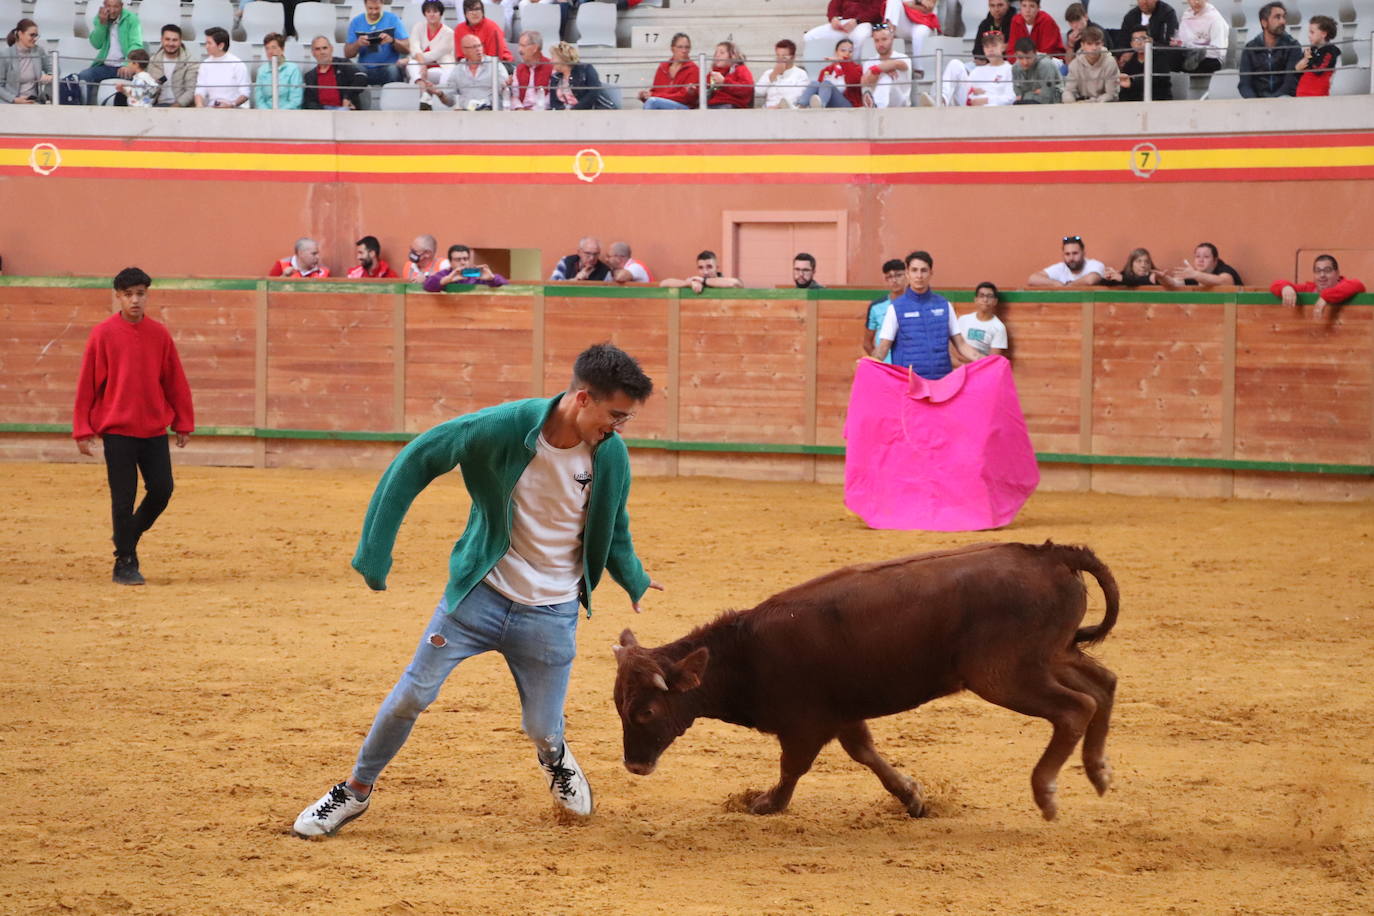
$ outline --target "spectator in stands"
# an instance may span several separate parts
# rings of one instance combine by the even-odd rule
[[[692,288],[695,294],[700,294],[705,287],[719,288],[743,288],[743,282],[737,278],[723,276],[718,267],[718,257],[712,250],[702,250],[696,258],[698,272],[685,279],[668,278],[660,282],[659,286],[667,288]]]
[[[108,78],[132,78],[133,72],[126,64],[118,67],[108,65],[107,60],[112,54],[111,32],[116,33],[119,50],[119,61],[127,61],[129,53],[136,48],[143,48],[142,30],[140,21],[133,11],[125,8],[122,0],[103,0],[98,7],[95,17],[89,27],[89,41],[93,49],[91,65],[77,74],[77,78],[86,88],[86,104],[96,104],[99,83]]]
[[[220,27],[213,27],[205,31],[205,57],[198,67],[195,107],[233,108],[246,107],[250,97],[250,84],[247,68],[240,59],[229,51],[230,39],[228,31]]]
[[[1301,73],[1295,93],[1299,97],[1328,96],[1334,71],[1340,60],[1341,51],[1333,42],[1336,35],[1336,22],[1328,16],[1318,15],[1310,18],[1308,33],[1310,47],[1304,49],[1302,59],[1295,64],[1295,69]]]
[[[269,272],[270,277],[313,279],[324,279],[330,276],[330,270],[322,264],[318,242],[309,237],[302,237],[296,241],[293,256],[276,260]]]
[[[906,50],[913,62],[919,64],[924,41],[930,34],[939,34],[941,30],[936,11],[936,0],[886,0],[886,21],[894,26],[895,36],[904,39],[907,45]],[[924,76],[924,71],[918,65],[914,71],[917,76]]]
[[[253,107],[260,109],[296,110],[302,107],[304,90],[303,75],[298,65],[284,58],[285,36],[279,33],[268,33],[264,38],[264,53],[268,61],[258,68],[253,95]],[[271,74],[274,67],[277,73],[277,104],[273,105],[272,80]]]
[[[859,48],[870,36],[873,29],[884,21],[884,9],[888,0],[829,0],[826,14],[827,22],[806,32],[805,41],[834,43],[843,38],[851,38]]]
[[[1005,52],[1007,38],[1010,34],[1012,20],[1017,14],[1017,10],[1013,8],[1007,0],[988,0],[988,15],[977,25],[973,49],[973,60],[975,65],[985,62],[984,36],[990,32],[997,32],[1002,39],[1003,47]]]
[[[815,276],[817,263],[815,257],[808,253],[802,252],[794,256],[792,272],[795,287],[799,289],[824,289],[823,285],[816,281]]]
[[[553,70],[552,62],[543,53],[543,41],[541,33],[534,31],[525,31],[519,36],[517,50],[521,62],[506,83],[510,88],[511,110],[546,110],[550,107],[549,86]]]
[[[1005,325],[996,314],[1000,299],[998,288],[992,282],[984,281],[976,286],[974,301],[975,311],[959,316],[957,324],[960,333],[969,346],[981,356],[998,355],[1005,356],[1008,346],[1008,337]],[[965,364],[970,361],[963,358],[961,353],[956,355],[959,364]]]
[[[610,272],[609,281],[619,283],[653,283],[652,275],[644,264],[632,256],[631,247],[627,242],[613,242],[606,259]]]
[[[493,70],[499,65],[496,60],[485,56],[481,40],[473,34],[466,34],[459,40],[462,57],[451,71],[447,82],[442,87],[422,79],[418,85],[435,96],[443,105],[461,110],[472,111],[492,110],[496,101],[492,92]]]
[[[558,262],[549,278],[551,282],[571,280],[602,282],[610,278],[610,268],[601,258],[601,246],[598,238],[592,237],[585,237],[579,240],[578,251],[565,257]]]
[[[1074,235],[1062,238],[1062,262],[1054,264],[1031,275],[1026,282],[1028,286],[1040,288],[1055,288],[1067,286],[1087,286],[1100,285],[1106,272],[1104,265],[1099,260],[1086,258],[1084,242],[1081,236]]]
[[[877,344],[877,334],[880,329],[889,307],[905,292],[907,283],[905,266],[900,259],[890,259],[882,264],[882,272],[889,289],[889,293],[870,302],[867,308],[863,348],[865,355],[874,356]],[[891,355],[889,352],[880,361],[891,363]]]
[[[1237,271],[1219,258],[1217,247],[1208,241],[1196,245],[1192,261],[1184,259],[1182,266],[1170,271],[1171,276],[1186,286],[1196,286],[1209,287],[1223,285],[1244,286],[1241,278]]]
[[[382,0],[365,0],[364,11],[354,17],[348,24],[345,57],[357,60],[371,85],[402,81],[402,71],[399,63],[403,55],[409,55],[408,32],[399,18],[389,10],[384,10]]]
[[[1297,284],[1284,280],[1277,281],[1269,287],[1272,294],[1281,298],[1284,305],[1291,307],[1298,307],[1297,293],[1318,293],[1318,299],[1313,317],[1318,319],[1322,316],[1327,305],[1336,306],[1366,291],[1365,285],[1357,279],[1341,276],[1336,258],[1329,254],[1321,254],[1313,262],[1313,281]]]
[[[513,56],[506,42],[503,28],[495,22],[486,17],[482,0],[464,0],[463,5],[464,20],[454,28],[455,43],[461,47],[461,39],[466,35],[475,35],[481,42],[484,56],[505,62],[513,61]]]
[[[162,28],[159,48],[151,55],[148,73],[162,87],[155,105],[162,107],[194,107],[199,64],[191,58],[190,49],[183,42],[183,32],[179,25],[167,24]]]
[[[910,106],[911,102],[911,83],[913,70],[910,58],[894,53],[893,46],[894,33],[890,25],[884,24],[874,29],[872,34],[875,56],[864,61],[862,66],[863,74],[861,78],[862,96],[865,107],[882,108]]]
[[[335,57],[332,43],[326,36],[316,36],[311,42],[311,54],[317,65],[304,74],[305,89],[303,99],[303,108],[314,110],[366,110],[368,106],[367,91],[367,78],[360,68],[344,59]]]
[[[412,26],[409,36],[411,56],[406,66],[406,77],[412,83],[418,83],[422,78],[439,85],[446,81],[456,61],[454,30],[442,21],[445,6],[442,0],[425,0],[421,7],[423,18]],[[420,96],[419,104],[420,110],[432,110],[434,98],[426,91]]]
[[[1119,78],[1120,89],[1118,100],[1125,102],[1144,101],[1144,66],[1146,47],[1153,45],[1147,25],[1141,24],[1128,33],[1132,50],[1121,55],[1119,59]],[[1152,81],[1152,95],[1154,100],[1171,98],[1171,81],[1168,73],[1160,73],[1156,68]],[[1154,59],[1157,68],[1159,59],[1157,54]]]
[[[1239,92],[1243,98],[1274,98],[1295,95],[1299,76],[1296,65],[1302,58],[1302,47],[1287,31],[1286,10],[1282,2],[1269,2],[1262,7],[1259,14],[1261,32],[1247,43],[1240,60]]]
[[[416,237],[411,243],[404,272],[404,279],[410,283],[422,283],[432,274],[438,272],[439,266],[437,259],[437,241],[433,235],[425,234]]]
[[[893,364],[905,367],[926,379],[940,379],[953,370],[953,357],[965,362],[975,362],[982,355],[966,342],[959,330],[956,314],[948,300],[932,291],[930,284],[933,273],[933,258],[927,251],[914,251],[906,257],[907,290],[889,306],[878,334],[878,344],[873,357],[881,360],[891,353]]]
[[[1105,36],[1100,28],[1094,25],[1086,28],[1082,34],[1079,51],[1070,62],[1061,100],[1067,103],[1083,101],[1098,102],[1112,102],[1117,100],[1120,92],[1120,74],[1115,58],[1104,50]]]
[[[1019,105],[1056,103],[1062,100],[1059,67],[1053,59],[1037,52],[1034,41],[1028,37],[1021,37],[1015,44],[1016,65],[1013,69],[1013,90],[1016,97],[1014,104]],[[1027,1],[1023,0],[1023,7]]]
[[[1224,16],[1208,0],[1186,0],[1186,8],[1180,19],[1177,36],[1172,40],[1175,46],[1181,48],[1180,68],[1185,72],[1202,74],[1212,73],[1221,68],[1229,44],[1229,26]]]
[[[1148,285],[1156,285],[1168,288],[1182,287],[1182,283],[1174,278],[1171,273],[1155,266],[1151,255],[1147,249],[1140,247],[1131,251],[1123,268],[1119,271],[1109,267],[1103,270],[1103,279],[1106,285],[1133,287]]]
[[[691,39],[684,33],[676,33],[671,40],[671,59],[660,64],[656,71],[652,87],[638,92],[646,110],[677,110],[697,108],[698,94],[699,69],[691,59]]]
[[[1178,69],[1177,64],[1178,53],[1171,48],[1179,28],[1179,21],[1175,11],[1165,0],[1136,0],[1136,7],[1128,11],[1123,18],[1120,32],[1121,36],[1133,36],[1142,25],[1147,29],[1150,42],[1153,47],[1153,71],[1155,75],[1153,93],[1153,100],[1172,100],[1172,84],[1167,74]],[[1142,52],[1136,50],[1137,57]]]
[[[576,46],[566,42],[561,42],[551,48],[554,67],[550,80],[551,108],[561,110],[613,109],[618,107],[615,100],[603,86],[595,68],[590,64],[580,62],[580,55]]]
[[[797,107],[830,108],[855,108],[863,106],[861,81],[863,72],[860,65],[852,59],[854,48],[853,40],[844,37],[836,43],[834,55],[820,72],[816,80],[811,81],[798,100]]]
[[[761,107],[769,109],[796,108],[805,89],[810,84],[810,77],[804,69],[795,65],[796,44],[788,39],[782,39],[775,46],[775,66],[760,75],[755,90],[755,98],[762,101]]]
[[[0,103],[31,104],[44,102],[48,99],[53,79],[51,57],[37,47],[39,31],[35,21],[21,18],[15,28],[8,33],[6,46],[0,49]]]
[[[1060,28],[1050,15],[1041,11],[1038,0],[1021,0],[1018,13],[1012,18],[1007,44],[1015,51],[1020,38],[1029,38],[1033,43],[1035,50],[1042,54],[1061,57],[1066,53]]]
[[[712,69],[707,73],[708,97],[708,107],[714,109],[747,109],[752,107],[754,98],[754,78],[746,63],[742,53],[733,41],[723,41],[715,46]]]
[[[1067,28],[1063,35],[1066,51],[1065,62],[1070,63],[1079,52],[1086,30],[1091,27],[1096,27],[1102,32],[1104,47],[1109,46],[1112,31],[1091,20],[1083,3],[1074,2],[1067,7],[1064,14]]]
[[[149,53],[144,48],[137,48],[130,52],[128,65],[134,72],[130,83],[118,87],[122,99],[116,99],[114,104],[118,105],[122,103],[127,106],[149,108],[153,107],[160,88],[147,72]]]
[[[397,279],[397,275],[387,262],[380,257],[380,243],[376,237],[368,235],[358,240],[356,244],[356,253],[357,265],[347,272],[348,279],[375,278]]]
[[[1005,39],[1000,32],[990,31],[984,34],[982,63],[977,64],[970,73],[962,61],[954,60],[945,66],[943,96],[945,106],[998,106],[1015,104],[1013,66],[1004,59]],[[924,91],[921,95],[921,104],[931,104],[930,98]]]
[[[467,245],[456,244],[449,247],[447,259],[440,265],[440,269],[428,276],[423,283],[425,291],[434,293],[441,292],[460,292],[470,289],[476,285],[482,285],[494,288],[506,285],[508,281],[502,276],[493,272],[486,264],[472,265],[473,256],[471,249]]]

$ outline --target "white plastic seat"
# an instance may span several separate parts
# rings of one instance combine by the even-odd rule
[[[101,81],[97,89],[97,104],[101,106],[112,104],[111,99],[119,93],[119,87],[127,85],[132,85],[132,81],[127,79],[113,78]]]
[[[961,0],[960,7],[961,21],[963,28],[963,36],[969,38],[974,37],[978,26],[988,14],[988,7],[987,0]],[[1103,23],[1109,27],[1114,27],[1114,23]]]
[[[1336,96],[1364,95],[1370,93],[1370,76],[1368,70],[1348,67],[1338,67],[1333,75],[1330,94]]]
[[[1215,72],[1212,76],[1206,95],[1207,99],[1213,100],[1242,98],[1239,91],[1239,72],[1235,70],[1227,70],[1223,69]]]
[[[303,72],[315,65],[308,45],[297,39],[288,38],[283,49],[285,59],[301,66]]]
[[[416,85],[403,82],[391,82],[381,85],[379,109],[384,110],[397,110],[414,111],[418,110],[422,90]]]
[[[240,25],[248,43],[255,45],[263,44],[264,36],[270,33],[281,33],[284,27],[284,16],[282,4],[263,2],[253,2],[243,9]]]
[[[159,43],[163,26],[169,24],[181,25],[181,11],[180,0],[143,0],[136,11],[139,19],[145,44],[153,45]]]
[[[30,17],[39,28],[40,36],[48,40],[76,35],[77,14],[73,0],[36,0]],[[16,17],[6,24],[5,32],[14,27],[20,17]],[[95,18],[95,8],[91,8],[91,19]]]
[[[234,25],[234,10],[229,0],[195,0],[192,11],[192,27],[195,37],[188,43],[195,44],[208,28],[219,27],[232,32]],[[250,8],[259,4],[250,4]]]
[[[324,36],[332,43],[337,42],[338,18],[335,4],[316,2],[302,2],[295,7],[293,21],[296,34],[300,41],[307,46],[318,36]]]
[[[561,15],[558,3],[539,3],[521,2],[519,6],[520,32],[535,31],[540,32],[546,48],[561,40]]]
[[[78,73],[91,65],[93,53],[93,49],[87,40],[79,37],[69,35],[59,38],[57,45],[59,57],[58,79]]]
[[[579,46],[601,46],[616,47],[617,8],[613,2],[588,2],[577,8],[576,23],[580,36],[578,42]]]
[[[833,56],[835,42],[828,38],[820,39],[805,39],[798,64],[804,68],[813,79],[817,78],[819,73],[826,65],[826,58]]]

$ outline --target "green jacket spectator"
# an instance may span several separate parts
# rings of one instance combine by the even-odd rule
[[[141,24],[135,13],[119,4],[120,10],[118,18],[108,24],[102,14],[112,5],[107,3],[99,8],[90,26],[89,40],[94,50],[92,65],[97,66],[105,63],[111,52],[111,25],[116,34],[120,51],[116,66],[122,66],[132,50],[144,48]]]

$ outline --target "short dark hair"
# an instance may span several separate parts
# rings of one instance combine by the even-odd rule
[[[1315,258],[1313,263],[1314,269],[1317,264],[1323,261],[1329,261],[1333,270],[1334,271],[1339,272],[1339,266],[1335,257],[1329,254],[1324,253]]]
[[[1310,18],[1310,24],[1314,25],[1324,33],[1328,41],[1333,40],[1337,33],[1337,26],[1335,21],[1331,17],[1324,15],[1315,15]]]
[[[1038,53],[1038,50],[1033,40],[1028,37],[1022,37],[1016,40],[1014,47],[1014,52],[1018,53],[1023,52]]]
[[[168,32],[173,32],[179,36],[179,37],[183,35],[183,31],[179,25],[172,23],[170,23],[163,26],[160,31],[160,34]]]
[[[208,38],[212,39],[216,44],[227,50],[231,44],[231,40],[229,32],[225,29],[221,27],[215,26],[205,30],[204,35]]]
[[[808,253],[802,252],[794,256],[793,261],[803,261],[808,262],[813,270],[816,268],[816,261],[815,257]]]
[[[929,268],[933,269],[933,258],[927,251],[921,250],[915,250],[907,255],[904,262],[904,266],[909,267],[912,260],[920,260],[925,262]]]
[[[1211,255],[1214,259],[1219,260],[1219,252],[1217,248],[1213,243],[1207,242],[1202,242],[1195,246],[1195,248],[1206,248],[1210,251]]]
[[[376,255],[380,255],[380,244],[378,240],[375,236],[367,235],[358,240],[354,245],[362,246]]]
[[[135,48],[129,52],[128,59],[131,62],[138,63],[146,66],[150,61],[150,57],[147,51],[143,48]]]
[[[453,244],[448,248],[447,255],[450,259],[457,253],[467,253],[471,254],[471,247],[461,244]]]
[[[138,285],[151,286],[152,278],[139,267],[126,267],[113,278],[113,288],[117,291],[123,291]]]
[[[442,0],[426,0],[421,6],[422,14],[431,10],[434,9],[442,14],[445,10],[445,6]]]
[[[1102,29],[1095,25],[1091,25],[1083,30],[1080,43],[1104,44],[1106,36]]]
[[[1075,2],[1068,5],[1063,15],[1066,22],[1073,22],[1078,20],[1087,18],[1087,12],[1085,6],[1079,2]]]
[[[485,17],[485,9],[482,0],[464,0],[463,7],[463,12],[465,13],[474,9],[479,9],[483,11]]]
[[[789,53],[795,55],[797,51],[797,47],[795,43],[789,39],[782,39],[775,44],[775,49],[779,48],[783,48],[787,49]]]
[[[906,265],[899,259],[889,259],[883,263],[881,271],[884,275],[895,270],[904,270]]]
[[[1282,2],[1277,2],[1277,0],[1273,0],[1273,2],[1266,3],[1259,11],[1259,19],[1262,22],[1268,19],[1275,8],[1287,12],[1286,8]]]
[[[855,45],[852,38],[845,37],[837,41],[835,46],[835,50],[839,49],[841,45],[848,43],[852,46]]]
[[[714,260],[718,260],[718,257],[714,251],[708,250],[703,250],[696,256],[696,260],[710,259]]]
[[[636,402],[646,401],[653,391],[653,382],[644,372],[637,361],[619,348],[608,342],[590,346],[578,356],[574,364],[572,388],[584,387],[597,399],[613,396],[616,392],[623,392]]]
[[[983,281],[978,284],[975,289],[975,296],[984,289],[991,289],[994,299],[1000,302],[1000,293],[995,284],[989,281]]]

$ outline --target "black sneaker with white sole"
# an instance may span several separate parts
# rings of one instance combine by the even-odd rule
[[[589,783],[569,748],[565,742],[559,759],[551,765],[540,760],[540,765],[549,780],[551,794],[555,802],[568,811],[579,816],[589,816],[593,809],[593,799]]]
[[[303,837],[331,836],[347,823],[365,813],[370,803],[370,795],[360,801],[348,790],[345,783],[341,782],[333,787],[318,801],[305,809],[294,822],[293,831],[296,835]]]
[[[114,583],[124,585],[144,585],[145,581],[138,568],[137,561],[128,557],[116,557],[112,577]]]

